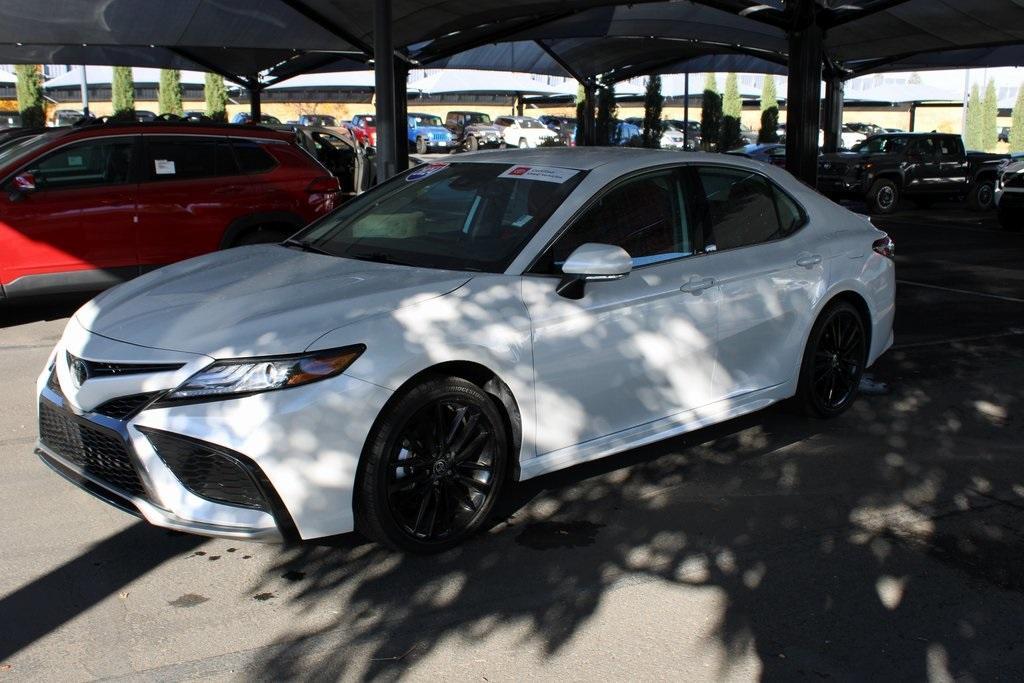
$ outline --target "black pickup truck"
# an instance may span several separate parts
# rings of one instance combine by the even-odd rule
[[[997,168],[1007,155],[966,152],[960,135],[934,133],[900,133],[875,135],[856,145],[852,151],[820,155],[818,165],[818,190],[832,198],[847,197],[863,198],[872,213],[886,214],[895,210],[901,197],[912,199],[916,204],[925,206],[936,200],[948,198],[966,199],[974,210],[992,209]]]

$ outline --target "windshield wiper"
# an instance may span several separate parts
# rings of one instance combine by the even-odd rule
[[[335,255],[323,249],[304,241],[293,238],[289,238],[280,243],[281,246],[297,248],[303,251],[325,255]]]
[[[414,264],[393,258],[390,254],[383,252],[376,251],[374,252],[345,253],[344,256],[352,259],[396,265],[415,267]]]

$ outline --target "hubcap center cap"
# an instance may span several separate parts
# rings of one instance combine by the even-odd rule
[[[439,459],[433,463],[433,472],[435,476],[443,476],[447,474],[450,468],[449,464],[446,459]]]

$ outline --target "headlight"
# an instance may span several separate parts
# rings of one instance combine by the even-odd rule
[[[338,375],[350,366],[366,349],[363,344],[343,348],[315,352],[301,355],[222,360],[217,361],[198,372],[158,402],[177,401],[200,398],[243,395],[303,385]]]

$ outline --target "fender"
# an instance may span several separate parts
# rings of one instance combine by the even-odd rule
[[[267,212],[246,215],[235,220],[230,224],[223,234],[218,248],[223,249],[232,246],[237,239],[248,230],[259,225],[269,224],[285,226],[294,231],[301,229],[305,224],[302,218],[293,213],[285,211]]]

